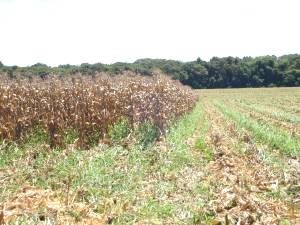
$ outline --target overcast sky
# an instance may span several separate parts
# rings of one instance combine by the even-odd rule
[[[194,60],[198,57],[208,61],[212,56],[238,56],[279,55],[293,53],[300,53],[300,0],[294,0],[77,0],[0,0],[0,60],[6,65],[13,65],[26,66],[39,62],[54,66],[61,64],[80,64],[84,62],[93,63],[97,62],[110,63],[119,61],[132,62],[139,58],[162,58],[186,61]]]

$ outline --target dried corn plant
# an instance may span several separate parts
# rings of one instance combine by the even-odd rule
[[[152,77],[145,77],[134,75],[130,73],[126,73],[120,76],[109,76],[105,74],[98,74],[92,77],[82,76],[76,76],[62,77],[55,76],[42,80],[37,78],[33,79],[6,80],[2,79],[0,82],[0,139],[19,141],[25,140],[28,135],[34,132],[39,126],[48,135],[51,147],[63,146],[64,132],[67,130],[74,130],[78,135],[78,141],[81,148],[87,143],[90,137],[97,133],[102,137],[108,132],[108,128],[122,118],[127,118],[133,128],[146,121],[150,121],[156,125],[162,132],[171,120],[192,109],[196,101],[196,97],[190,89],[183,86],[178,82],[161,75],[156,75]]]

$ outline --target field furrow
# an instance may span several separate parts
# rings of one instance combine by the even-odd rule
[[[265,111],[260,110],[255,107],[256,106],[247,105],[239,103],[231,104],[233,103],[227,103],[226,106],[242,114],[252,118],[258,121],[258,122],[274,126],[285,131],[291,136],[299,139],[300,137],[300,126],[297,117],[289,118],[284,117],[283,114],[272,112],[272,113]],[[293,120],[293,122],[290,121]]]
[[[237,129],[236,123],[225,119],[215,107],[209,106],[206,111],[210,116],[211,127],[208,141],[215,151],[215,158],[208,169],[212,173],[209,179],[213,179],[213,183],[218,184],[214,192],[216,201],[212,203],[216,209],[218,219],[226,224],[226,221],[235,224],[239,221],[248,224],[256,222],[260,223],[264,220],[264,223],[278,223],[286,218],[288,220],[292,220],[288,214],[290,202],[293,202],[293,197],[287,200],[272,198],[272,193],[279,190],[283,191],[286,187],[282,185],[284,176],[277,170],[263,161],[260,152],[263,147],[260,143],[255,142],[249,131]]]

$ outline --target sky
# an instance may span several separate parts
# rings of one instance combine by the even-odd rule
[[[300,53],[300,0],[294,0],[0,0],[0,61],[6,65],[28,66],[39,62],[54,66],[65,64],[97,63],[132,62],[140,58],[159,58],[191,61],[199,57],[204,60],[208,60],[214,56],[220,57],[231,56],[241,57],[246,56],[277,55]]]

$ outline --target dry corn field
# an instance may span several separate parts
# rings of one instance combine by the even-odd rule
[[[78,142],[79,147],[84,147],[90,142],[91,137],[102,138],[107,134],[109,127],[122,119],[127,119],[132,129],[142,122],[149,121],[158,127],[161,134],[170,121],[186,112],[190,111],[195,104],[196,99],[190,89],[181,87],[178,83],[166,77],[157,75],[153,78],[148,78],[127,73],[120,77],[112,77],[104,74],[91,77],[93,78],[83,76],[62,78],[52,77],[45,80],[37,79],[36,80],[0,81],[0,140],[19,141],[23,141],[39,127],[48,136],[50,148],[63,146],[66,131],[72,130],[78,137]]]
[[[57,79],[53,78],[42,81],[1,81],[0,106],[1,135],[2,141],[0,148],[0,224],[169,224],[244,225],[300,225],[300,88],[280,88],[196,90],[192,91],[164,77],[142,78],[127,74],[122,77],[107,77],[103,75],[92,78],[82,77]],[[117,143],[102,141],[110,137],[110,128],[122,118],[127,118],[129,129],[134,134],[129,134],[131,140],[125,145],[123,141]],[[140,148],[136,141],[139,137],[138,126],[149,120],[159,131],[159,138],[146,148]],[[65,144],[68,130],[75,130],[77,147],[72,142]],[[82,146],[89,146],[89,138],[96,136],[100,141],[83,151]],[[47,139],[32,138],[31,134],[40,131],[47,134]],[[152,131],[146,129],[143,134],[148,137]]]

